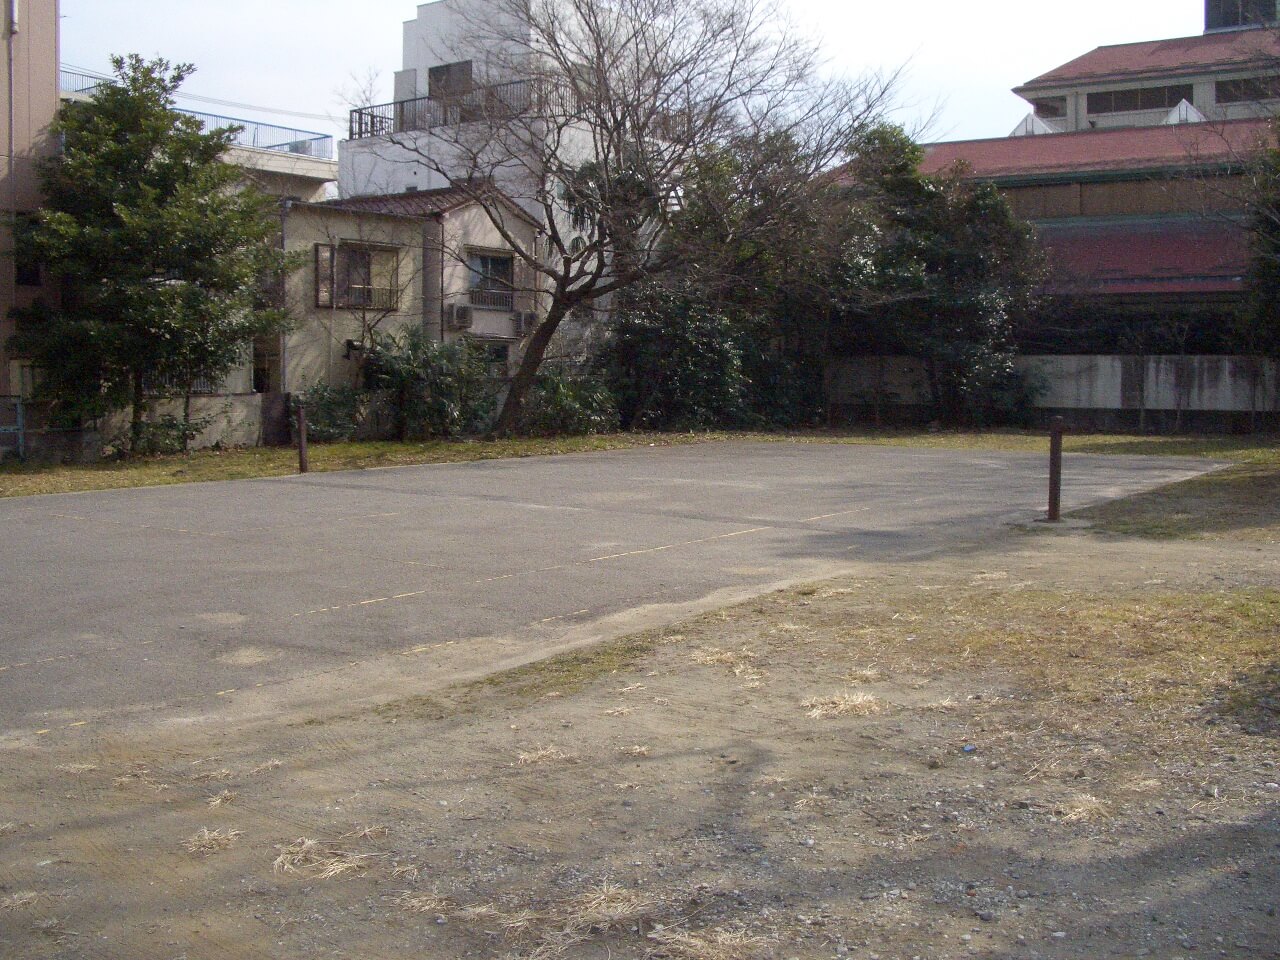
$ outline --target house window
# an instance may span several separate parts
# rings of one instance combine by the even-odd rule
[[[1033,100],[1032,104],[1036,115],[1041,118],[1054,119],[1066,117],[1067,101],[1066,97],[1053,97]]]
[[[1275,0],[1206,0],[1206,30],[1226,29],[1267,23],[1276,19],[1277,7]]]
[[[473,64],[470,60],[430,67],[428,71],[428,97],[432,99],[446,100],[470,93],[474,87]]]
[[[398,270],[400,254],[398,248],[356,243],[342,243],[337,245],[316,244],[315,251],[316,306],[374,310],[392,312],[398,309]]]
[[[33,254],[29,237],[36,224],[36,215],[31,213],[17,213],[15,217],[14,258],[15,284],[22,286],[41,286],[41,265]]]
[[[1259,77],[1253,78],[1220,81],[1215,84],[1215,101],[1220,104],[1233,103],[1249,103],[1280,98],[1280,77]]]
[[[1089,94],[1087,100],[1087,110],[1089,114],[1103,114],[1144,110],[1173,109],[1183,100],[1193,102],[1193,87],[1189,84],[1157,87],[1109,91]]]
[[[472,306],[493,309],[512,310],[514,306],[514,261],[512,255],[505,255],[473,252],[468,255],[467,264],[470,276],[469,289],[469,300]]]

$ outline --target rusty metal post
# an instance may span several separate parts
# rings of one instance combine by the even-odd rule
[[[1049,496],[1047,518],[1048,522],[1055,523],[1060,521],[1063,436],[1065,428],[1064,419],[1060,416],[1052,418],[1050,430]]]
[[[299,473],[303,474],[307,473],[309,469],[307,443],[307,428],[305,406],[299,402],[296,416],[298,443]]]

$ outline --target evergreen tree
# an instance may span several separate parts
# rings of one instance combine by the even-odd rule
[[[59,298],[16,313],[19,325],[10,348],[34,361],[43,374],[38,393],[64,421],[78,422],[131,406],[130,446],[135,450],[144,430],[149,390],[163,384],[188,395],[196,379],[221,380],[240,359],[254,337],[281,328],[284,311],[263,303],[264,282],[282,277],[287,262],[279,246],[274,201],[242,183],[240,170],[222,160],[237,131],[235,127],[204,131],[198,118],[174,110],[174,95],[193,67],[133,56],[112,58],[116,80],[99,86],[90,101],[65,103],[51,131],[64,148],[39,170],[46,205],[18,237],[26,255],[43,264]]]

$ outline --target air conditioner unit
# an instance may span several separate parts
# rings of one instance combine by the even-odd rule
[[[465,305],[450,305],[447,310],[447,320],[450,328],[456,330],[466,330],[472,327],[472,307]]]

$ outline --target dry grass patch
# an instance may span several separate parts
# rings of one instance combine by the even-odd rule
[[[522,752],[518,754],[517,761],[520,766],[535,765],[556,762],[573,762],[577,758],[552,745],[538,747],[528,752]]]
[[[652,931],[648,938],[656,943],[646,955],[654,960],[746,960],[759,955],[768,942],[762,938],[751,935],[744,931],[720,929],[697,932],[665,928]]]
[[[230,847],[241,834],[241,831],[203,828],[200,831],[183,841],[183,846],[188,852],[206,854],[224,850]]]
[[[1082,793],[1055,808],[1055,813],[1064,823],[1077,823],[1090,822],[1108,818],[1111,812],[1109,803],[1095,796]]]
[[[406,892],[395,898],[392,902],[406,910],[416,913],[447,915],[455,909],[456,905],[448,898],[432,895],[419,895]]]
[[[1280,542],[1280,462],[1243,464],[1132,496],[1076,511],[1071,516],[1092,521],[1096,528],[1112,533],[1161,539],[1199,539]]]
[[[11,822],[0,823],[0,836],[1,836],[13,833],[17,831],[17,824],[11,821]]]
[[[291,475],[297,472],[297,452],[291,449],[261,447],[229,450],[203,450],[184,455],[161,456],[86,464],[59,465],[8,463],[0,465],[0,497],[58,493]],[[436,463],[455,463],[655,446],[674,446],[726,439],[728,434],[674,434],[620,433],[616,434],[546,438],[521,438],[497,440],[432,441],[418,443],[379,441],[312,444],[309,449],[309,470],[321,472]]]
[[[649,747],[645,745],[633,745],[629,747],[622,748],[620,752],[627,756],[639,758],[648,757],[650,753]]]
[[[801,705],[806,711],[807,716],[814,719],[826,719],[847,716],[867,716],[880,712],[884,709],[882,702],[870,695],[863,693],[846,693],[810,698],[803,701]]]
[[[735,677],[749,681],[760,681],[765,677],[764,671],[759,667],[760,655],[745,647],[737,650],[728,650],[715,647],[708,647],[692,652],[691,657],[696,664],[711,666],[723,666],[729,669]]]
[[[212,808],[217,808],[233,802],[238,796],[235,792],[224,790],[206,799],[207,805]]]
[[[1211,592],[1183,592],[1152,585],[1116,592],[1038,590],[996,591],[973,587],[933,592],[918,589],[886,595],[873,605],[861,605],[853,613],[838,606],[813,613],[829,638],[831,656],[900,655],[909,670],[923,675],[954,670],[992,672],[1035,685],[1056,703],[1175,708],[1187,714],[1205,711],[1242,717],[1263,728],[1280,726],[1280,656],[1274,642],[1280,618],[1280,589],[1237,588]],[[850,616],[857,616],[866,626],[853,635],[847,630]],[[913,619],[901,617],[902,605],[910,602]],[[941,700],[934,709],[946,709],[952,704]],[[805,708],[822,707],[820,697]]]
[[[299,838],[289,844],[276,846],[279,853],[273,862],[273,871],[279,873],[303,873],[319,879],[332,879],[365,872],[378,860],[388,855],[383,853],[360,854],[340,849],[337,844],[308,838]]]
[[[0,898],[0,909],[7,910],[16,910],[30,905],[39,900],[41,896],[38,892],[32,891],[19,891],[10,895]]]

